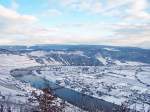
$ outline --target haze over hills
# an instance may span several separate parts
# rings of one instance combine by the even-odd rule
[[[150,50],[148,49],[144,49],[133,47],[120,47],[114,46],[94,45],[39,45],[37,46],[29,46],[31,47],[23,46],[0,46],[2,54],[3,52],[18,53],[20,54],[25,53],[32,58],[36,59],[40,64],[50,63],[64,65],[84,66],[93,66],[111,65],[120,64],[118,63],[126,64],[126,62],[137,62],[150,64]]]

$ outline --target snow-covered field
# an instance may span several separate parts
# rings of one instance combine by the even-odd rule
[[[120,105],[122,103],[128,101],[131,108],[135,107],[139,110],[144,107],[147,111],[150,106],[150,65],[143,63],[130,61],[122,62],[118,60],[113,60],[108,57],[104,57],[100,54],[97,54],[96,57],[104,66],[62,66],[64,64],[65,60],[61,59],[61,62],[58,61],[51,58],[51,61],[47,61],[46,58],[47,52],[39,51],[34,51],[30,53],[13,54],[1,53],[0,56],[0,101],[4,100],[2,96],[4,96],[11,101],[15,103],[20,102],[26,102],[30,93],[34,88],[27,84],[20,82],[10,75],[10,71],[15,69],[28,68],[33,68],[33,73],[39,76],[47,79],[60,85],[85,94],[110,102],[115,103]],[[66,52],[62,51],[58,52],[52,51],[48,53],[55,54],[59,54],[76,55],[86,57],[83,52],[79,51],[71,52]],[[36,59],[38,57],[42,57],[42,59],[45,59],[44,64],[40,64]],[[69,104],[66,108],[66,112],[76,108]],[[108,61],[113,61],[114,64],[110,65]],[[106,49],[109,50],[115,50],[113,49]],[[80,109],[76,109],[76,112],[79,110]],[[65,64],[69,65],[68,62]],[[117,50],[114,51],[117,52]]]
[[[7,54],[3,53],[5,54],[0,54],[0,104],[5,104],[4,107],[5,109],[5,106],[8,102],[8,104],[11,108],[12,112],[20,112],[20,108],[22,108],[22,104],[23,104],[27,102],[29,97],[30,97],[32,91],[34,90],[39,91],[34,88],[29,85],[31,84],[26,84],[21,82],[17,80],[13,77],[10,75],[10,71],[14,69],[26,68],[27,67],[40,66],[40,64],[35,61],[36,60],[31,59],[25,54],[21,55]],[[68,103],[67,102],[67,106],[65,108],[65,112],[84,112],[84,111]],[[4,112],[8,112],[7,111],[8,106],[5,110],[4,108]],[[4,102],[6,103],[3,103]]]
[[[120,104],[126,101],[130,102],[130,107],[133,108],[137,105],[136,107],[139,109],[143,108],[143,104],[145,109],[147,110],[150,106],[150,85],[149,87],[150,81],[150,76],[149,74],[150,66],[143,66],[139,64],[140,65],[132,65],[134,66],[129,65],[113,66],[109,67],[105,66],[101,67],[89,66],[84,67],[82,66],[51,66],[43,67],[42,66],[40,70],[34,70],[34,73],[39,76],[44,77],[49,80],[71,89],[90,95],[98,98],[101,99],[118,104]]]
[[[22,83],[16,80],[10,75],[10,71],[13,69],[18,68],[22,68],[27,67],[40,65],[33,60],[31,60],[25,55],[20,55],[4,54],[0,54],[0,91],[2,95],[9,96],[11,95],[11,97],[15,102],[19,101],[23,101],[27,98],[25,96],[26,92],[23,89],[29,90],[33,88],[28,85],[22,84]],[[18,96],[22,96],[23,97],[18,97]]]

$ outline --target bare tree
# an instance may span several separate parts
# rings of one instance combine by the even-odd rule
[[[40,112],[62,112],[65,106],[63,105],[66,105],[62,102],[58,102],[56,97],[54,96],[52,91],[49,89],[43,89],[43,91],[42,89],[43,93],[38,95],[34,90],[32,93],[32,98],[29,98],[29,102],[34,103],[38,103],[39,111]]]
[[[11,112],[11,107],[8,107],[7,110],[7,112]]]
[[[121,106],[114,107],[112,111],[113,112],[130,112],[130,109],[128,107],[128,102],[124,102],[126,103],[122,103]]]
[[[4,107],[1,103],[0,110],[0,112],[4,112]]]

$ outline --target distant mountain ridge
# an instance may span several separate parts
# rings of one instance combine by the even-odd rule
[[[32,59],[36,60],[37,62],[41,64],[60,65],[79,66],[97,66],[121,64],[126,64],[132,62],[143,63],[150,64],[150,51],[149,49],[145,49],[133,47],[120,47],[114,46],[94,45],[37,45],[35,46],[29,46],[31,47],[25,46],[0,46],[0,53],[7,53],[5,52],[12,54],[25,54]]]

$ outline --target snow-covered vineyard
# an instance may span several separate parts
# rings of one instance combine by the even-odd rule
[[[22,104],[26,104],[29,97],[30,97],[32,90],[40,91],[31,86],[29,83],[25,83],[18,80],[10,74],[10,71],[17,69],[26,69],[26,70],[30,69],[35,76],[41,77],[46,79],[59,85],[69,89],[83,93],[96,98],[120,105],[125,102],[128,102],[128,107],[132,109],[136,109],[140,111],[144,110],[147,112],[150,108],[150,65],[147,63],[132,61],[127,61],[123,62],[119,60],[106,57],[103,56],[99,53],[96,54],[94,59],[87,57],[83,51],[76,50],[78,51],[66,51],[68,52],[60,51],[49,51],[51,52],[45,51],[33,51],[29,52],[13,53],[1,51],[0,54],[0,104],[5,103],[4,108],[7,103],[12,110],[12,112],[19,112],[22,107]],[[84,64],[88,64],[93,60],[99,61],[102,65],[94,66],[93,65],[89,66],[76,66],[80,61],[74,63],[74,58],[76,61],[76,58],[85,61],[81,58],[86,58],[90,60]],[[65,112],[82,112],[84,111],[68,103],[65,108]],[[118,50],[110,49],[104,49],[110,52],[119,52]],[[58,55],[57,60],[55,57],[57,53]],[[74,57],[71,61],[70,56]],[[73,63],[76,65],[69,65]],[[6,107],[7,112],[8,107]]]
[[[40,90],[37,90],[34,88],[30,86],[30,84],[20,82],[10,75],[10,71],[14,69],[20,68],[24,68],[33,66],[37,66],[41,65],[36,62],[37,61],[32,60],[25,55],[19,55],[7,54],[3,53],[5,54],[0,54],[0,59],[1,63],[0,64],[0,109],[3,108],[3,111],[5,112],[9,112],[7,111],[11,110],[11,112],[31,112],[31,111],[34,107],[32,104],[33,108],[29,105],[27,103],[28,99],[30,96],[32,91],[35,90],[38,92]],[[67,105],[65,108],[65,112],[69,112],[73,111],[78,112],[84,111],[80,109],[79,108],[74,106],[70,104],[65,104]],[[3,107],[1,107],[2,106],[3,104]]]

